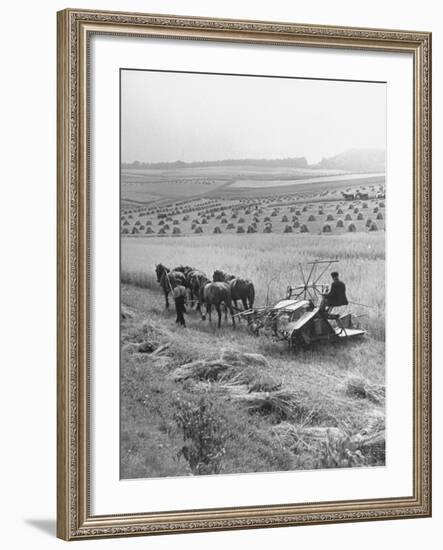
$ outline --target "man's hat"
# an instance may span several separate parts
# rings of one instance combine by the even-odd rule
[[[338,279],[339,273],[335,271],[333,272],[331,272],[331,277],[333,278],[337,277]]]

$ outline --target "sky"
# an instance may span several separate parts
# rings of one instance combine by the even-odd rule
[[[306,157],[310,164],[352,148],[374,148],[386,150],[386,84],[372,83],[221,75],[123,70],[121,76],[121,162],[173,162],[178,160],[187,162],[243,158],[273,158]]]

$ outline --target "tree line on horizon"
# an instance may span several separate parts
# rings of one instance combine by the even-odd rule
[[[324,157],[320,162],[310,165],[305,157],[292,157],[272,159],[256,158],[230,159],[186,162],[181,160],[162,162],[143,162],[136,160],[130,163],[121,163],[121,169],[160,169],[183,168],[209,167],[232,166],[247,166],[276,167],[297,168],[338,169],[349,171],[362,172],[382,172],[385,170],[386,156],[386,151],[379,149],[351,149],[330,157]]]

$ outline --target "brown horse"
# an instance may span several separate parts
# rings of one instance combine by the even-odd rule
[[[190,295],[190,299],[193,300],[193,295],[190,277],[193,272],[197,270],[196,269],[190,266],[184,266],[180,264],[180,265],[174,268],[173,271],[177,271],[183,273],[183,274],[185,278],[186,285],[185,283],[185,288],[189,289]]]
[[[210,282],[208,278],[205,273],[197,269],[193,269],[186,274],[187,285],[190,290],[191,296],[191,300],[197,299],[196,311],[201,312],[201,304],[203,303],[201,299],[201,290],[206,283]]]
[[[157,280],[161,287],[164,293],[165,299],[165,306],[168,310],[169,306],[168,295],[178,285],[186,286],[186,280],[184,274],[179,271],[170,271],[170,269],[160,263],[161,264],[156,265],[155,271],[156,271]]]
[[[244,310],[252,309],[255,297],[255,291],[253,283],[249,280],[234,276],[235,275],[228,274],[221,270],[216,270],[213,274],[213,281],[227,282],[230,286],[231,296],[235,309],[238,309],[237,303],[238,299],[242,302]]]
[[[206,313],[209,317],[209,321],[212,325],[211,311],[212,313],[212,305],[214,305],[217,311],[218,317],[218,328],[221,328],[221,304],[223,303],[225,307],[225,320],[227,320],[227,310],[230,311],[233,327],[235,328],[235,322],[232,304],[230,287],[228,283],[220,282],[212,282],[208,281],[200,290],[200,301],[206,305]],[[206,317],[202,312],[203,321]]]

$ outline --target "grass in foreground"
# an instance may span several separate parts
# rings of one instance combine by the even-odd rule
[[[241,327],[234,332],[229,324],[218,331],[193,313],[188,314],[188,329],[175,326],[173,311],[165,312],[160,291],[122,285],[122,301],[131,313],[131,317],[122,321],[121,402],[121,478],[129,478],[278,471],[302,469],[384,465],[384,342],[371,338],[330,348],[326,346],[290,356],[286,347],[267,340],[251,336]],[[266,360],[245,368],[220,371],[224,375],[189,377],[178,381],[174,375],[175,370],[190,362],[222,361],[227,349],[234,358],[241,353],[263,354]],[[169,343],[167,350],[158,356],[134,352],[133,344],[148,341],[158,345]],[[375,442],[355,444],[355,435],[376,437]]]

